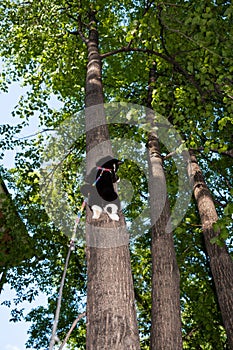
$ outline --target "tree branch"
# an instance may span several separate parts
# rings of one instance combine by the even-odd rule
[[[167,56],[171,56],[168,51],[166,47],[164,35],[164,31],[165,27],[163,24],[162,17],[162,4],[159,4],[158,7],[158,20],[160,27],[160,37],[162,42],[162,46]]]
[[[115,55],[122,52],[140,52],[149,54],[154,55],[163,59],[169,63],[171,63],[177,70],[178,71],[185,76],[190,83],[197,89],[204,103],[204,94],[201,88],[195,79],[194,76],[189,74],[174,58],[163,54],[159,52],[155,51],[151,49],[141,48],[136,48],[125,46],[123,47],[100,55],[101,60],[102,59],[107,58],[107,57]]]
[[[219,150],[215,149],[210,149],[211,152],[220,154],[221,155],[227,156],[231,158],[233,158],[233,149],[228,150],[221,152]],[[193,151],[203,151],[204,149],[204,147],[200,147],[197,149],[190,149]]]
[[[229,150],[219,153],[227,156],[228,156],[232,158],[233,158],[233,149]],[[213,152],[216,152],[214,149]]]
[[[88,43],[88,38],[86,38],[83,32],[82,27],[83,29],[83,24],[81,20],[81,16],[77,16],[79,17],[77,18],[70,14],[67,14],[68,17],[72,19],[78,23],[78,28],[74,31],[67,31],[70,33],[68,34],[79,35],[82,41],[86,44]]]
[[[59,348],[59,350],[62,350],[65,345],[66,345],[67,341],[70,336],[72,332],[76,326],[80,319],[86,316],[86,312],[84,312],[78,316],[73,323],[65,338],[63,342]]]
[[[49,129],[44,129],[44,130],[36,132],[36,133],[25,136],[19,137],[13,136],[14,139],[21,140],[28,139],[36,136],[43,133],[50,131],[57,131],[54,129],[47,128]]]
[[[135,28],[133,35],[133,37],[129,42],[127,46],[128,50],[130,48],[136,35],[136,33],[139,29],[140,25],[140,22],[138,22]],[[147,3],[142,15],[143,18],[149,10],[153,3],[153,0],[149,1],[147,2],[149,3]]]

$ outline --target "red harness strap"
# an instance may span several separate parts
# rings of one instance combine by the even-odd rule
[[[99,170],[111,172],[113,170],[106,168],[105,168],[98,166],[97,169]]]
[[[105,168],[98,166],[97,169],[100,170],[101,170],[101,172],[99,176],[94,182],[92,185],[93,186],[95,186],[100,179],[104,171],[110,172],[111,174],[112,170],[111,169]]]

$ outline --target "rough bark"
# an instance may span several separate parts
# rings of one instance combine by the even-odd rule
[[[151,131],[148,135],[148,153],[150,173],[149,182],[150,204],[151,208],[152,234],[152,241],[151,245],[152,257],[152,311],[151,344],[151,349],[166,350],[182,349],[181,317],[180,312],[180,279],[174,246],[173,233],[169,225],[170,211],[170,207],[167,195],[166,182],[160,150],[158,137],[155,131]],[[155,81],[155,68],[153,67],[150,72],[147,107],[151,108],[151,104],[153,85]],[[147,119],[153,129],[154,123],[154,116],[153,112],[148,111],[147,115]]]
[[[201,220],[206,250],[210,260],[210,266],[216,290],[218,301],[222,316],[224,326],[226,330],[230,350],[233,350],[233,261],[227,250],[226,246],[221,246],[211,243],[211,239],[219,235],[221,232],[214,232],[213,225],[218,219],[213,199],[204,179],[202,172],[199,166],[194,152],[190,151],[191,163],[188,169],[189,176],[193,184],[194,196],[196,200]]]
[[[107,127],[104,110],[104,99],[102,81],[102,65],[98,47],[98,32],[96,26],[95,16],[94,12],[90,12],[90,24],[89,37],[86,43],[88,56],[85,91],[85,108],[86,131],[87,165],[87,172],[89,172],[95,165],[97,161],[107,154],[112,154],[111,145],[109,139],[108,127]]]
[[[118,350],[132,349],[136,350],[140,348],[138,331],[137,327],[132,275],[130,263],[130,257],[128,245],[129,238],[127,232],[123,215],[121,213],[119,222],[113,221],[104,213],[98,220],[93,220],[89,207],[87,210],[86,237],[87,241],[86,255],[87,259],[87,273],[88,277],[87,288],[87,334],[86,349],[91,350],[105,349]],[[97,32],[94,13],[90,13],[90,29],[89,38],[87,42],[88,58],[86,85],[86,113],[87,169],[88,173],[95,165],[97,160],[107,155],[112,155],[107,126],[105,120],[103,101],[103,93],[101,77],[101,61],[98,49],[98,30]]]

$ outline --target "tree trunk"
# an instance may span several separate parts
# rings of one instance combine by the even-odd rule
[[[194,152],[190,152],[191,162],[191,166],[188,167],[189,176],[193,184],[194,196],[196,200],[201,220],[206,249],[208,255],[210,259],[210,266],[215,286],[224,326],[226,330],[230,350],[233,350],[233,261],[227,250],[226,246],[221,246],[211,243],[211,239],[219,235],[221,232],[214,232],[213,225],[218,219],[213,199],[206,184],[201,170],[197,162]]]
[[[87,257],[87,273],[88,277],[87,286],[87,334],[86,349],[91,350],[117,350],[140,349],[134,301],[134,296],[132,274],[131,270],[129,248],[128,249],[129,237],[126,228],[124,218],[121,212],[119,222],[111,221],[107,214],[102,214],[98,220],[93,220],[89,207],[87,209],[86,235],[87,243],[86,253]],[[103,93],[101,77],[101,62],[98,50],[98,33],[94,13],[90,13],[90,27],[89,38],[87,42],[88,58],[86,84],[86,108],[85,115],[86,119],[87,163],[87,172],[96,166],[96,161],[107,155],[112,155],[111,147],[105,118],[103,102]]]
[[[170,207],[167,195],[166,182],[162,161],[157,133],[151,130],[148,136],[148,153],[150,173],[149,182],[150,204],[151,208],[152,234],[152,242],[151,246],[152,256],[152,316],[151,339],[151,349],[162,350],[177,350],[182,349],[181,317],[180,312],[180,279],[174,246],[173,235],[169,222],[170,214]],[[148,94],[148,101],[147,106],[151,109],[151,104],[153,85],[155,81],[155,70],[153,66],[150,72],[150,76]],[[148,110],[147,119],[153,129],[154,126],[154,113]]]

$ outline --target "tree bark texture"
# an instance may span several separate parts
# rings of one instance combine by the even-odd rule
[[[93,220],[91,210],[87,207],[86,237],[87,243],[86,251],[87,263],[87,273],[88,277],[87,286],[87,331],[86,350],[136,350],[140,349],[138,329],[137,326],[132,274],[131,270],[129,249],[128,245],[129,241],[129,237],[127,231],[123,215],[121,212],[119,221],[112,221],[107,214],[102,213],[98,220]],[[86,84],[86,107],[85,116],[86,120],[87,164],[87,172],[96,166],[96,162],[105,156],[112,154],[107,125],[105,119],[103,100],[103,91],[101,77],[101,61],[98,49],[98,33],[94,13],[90,12],[90,26],[89,39],[87,42],[88,58]]]
[[[196,200],[201,220],[206,250],[210,260],[210,266],[216,290],[218,301],[222,316],[224,326],[226,330],[230,350],[233,350],[233,261],[227,250],[226,246],[221,246],[211,243],[211,239],[219,235],[221,232],[214,232],[213,225],[218,219],[213,199],[204,179],[202,172],[199,166],[194,152],[190,151],[191,162],[191,166],[188,167],[189,176],[193,184],[194,196]]]
[[[96,25],[95,14],[90,11],[90,23],[89,38],[86,44],[87,48],[88,57],[86,78],[85,93],[85,109],[86,131],[87,171],[88,173],[95,166],[97,161],[107,154],[112,155],[111,145],[110,142],[108,128],[105,117],[104,108],[104,99],[102,83],[102,65],[98,47],[98,32]]]
[[[167,195],[166,182],[157,133],[153,131],[154,123],[154,113],[148,109],[147,119],[153,130],[149,132],[148,139],[149,177],[149,188],[151,212],[152,230],[152,241],[151,245],[152,259],[152,310],[151,343],[151,350],[177,350],[182,349],[181,317],[180,312],[180,279],[174,246],[173,235],[169,222],[170,216],[170,207]],[[152,92],[155,81],[155,68],[153,67],[150,72],[147,107],[151,108]]]

